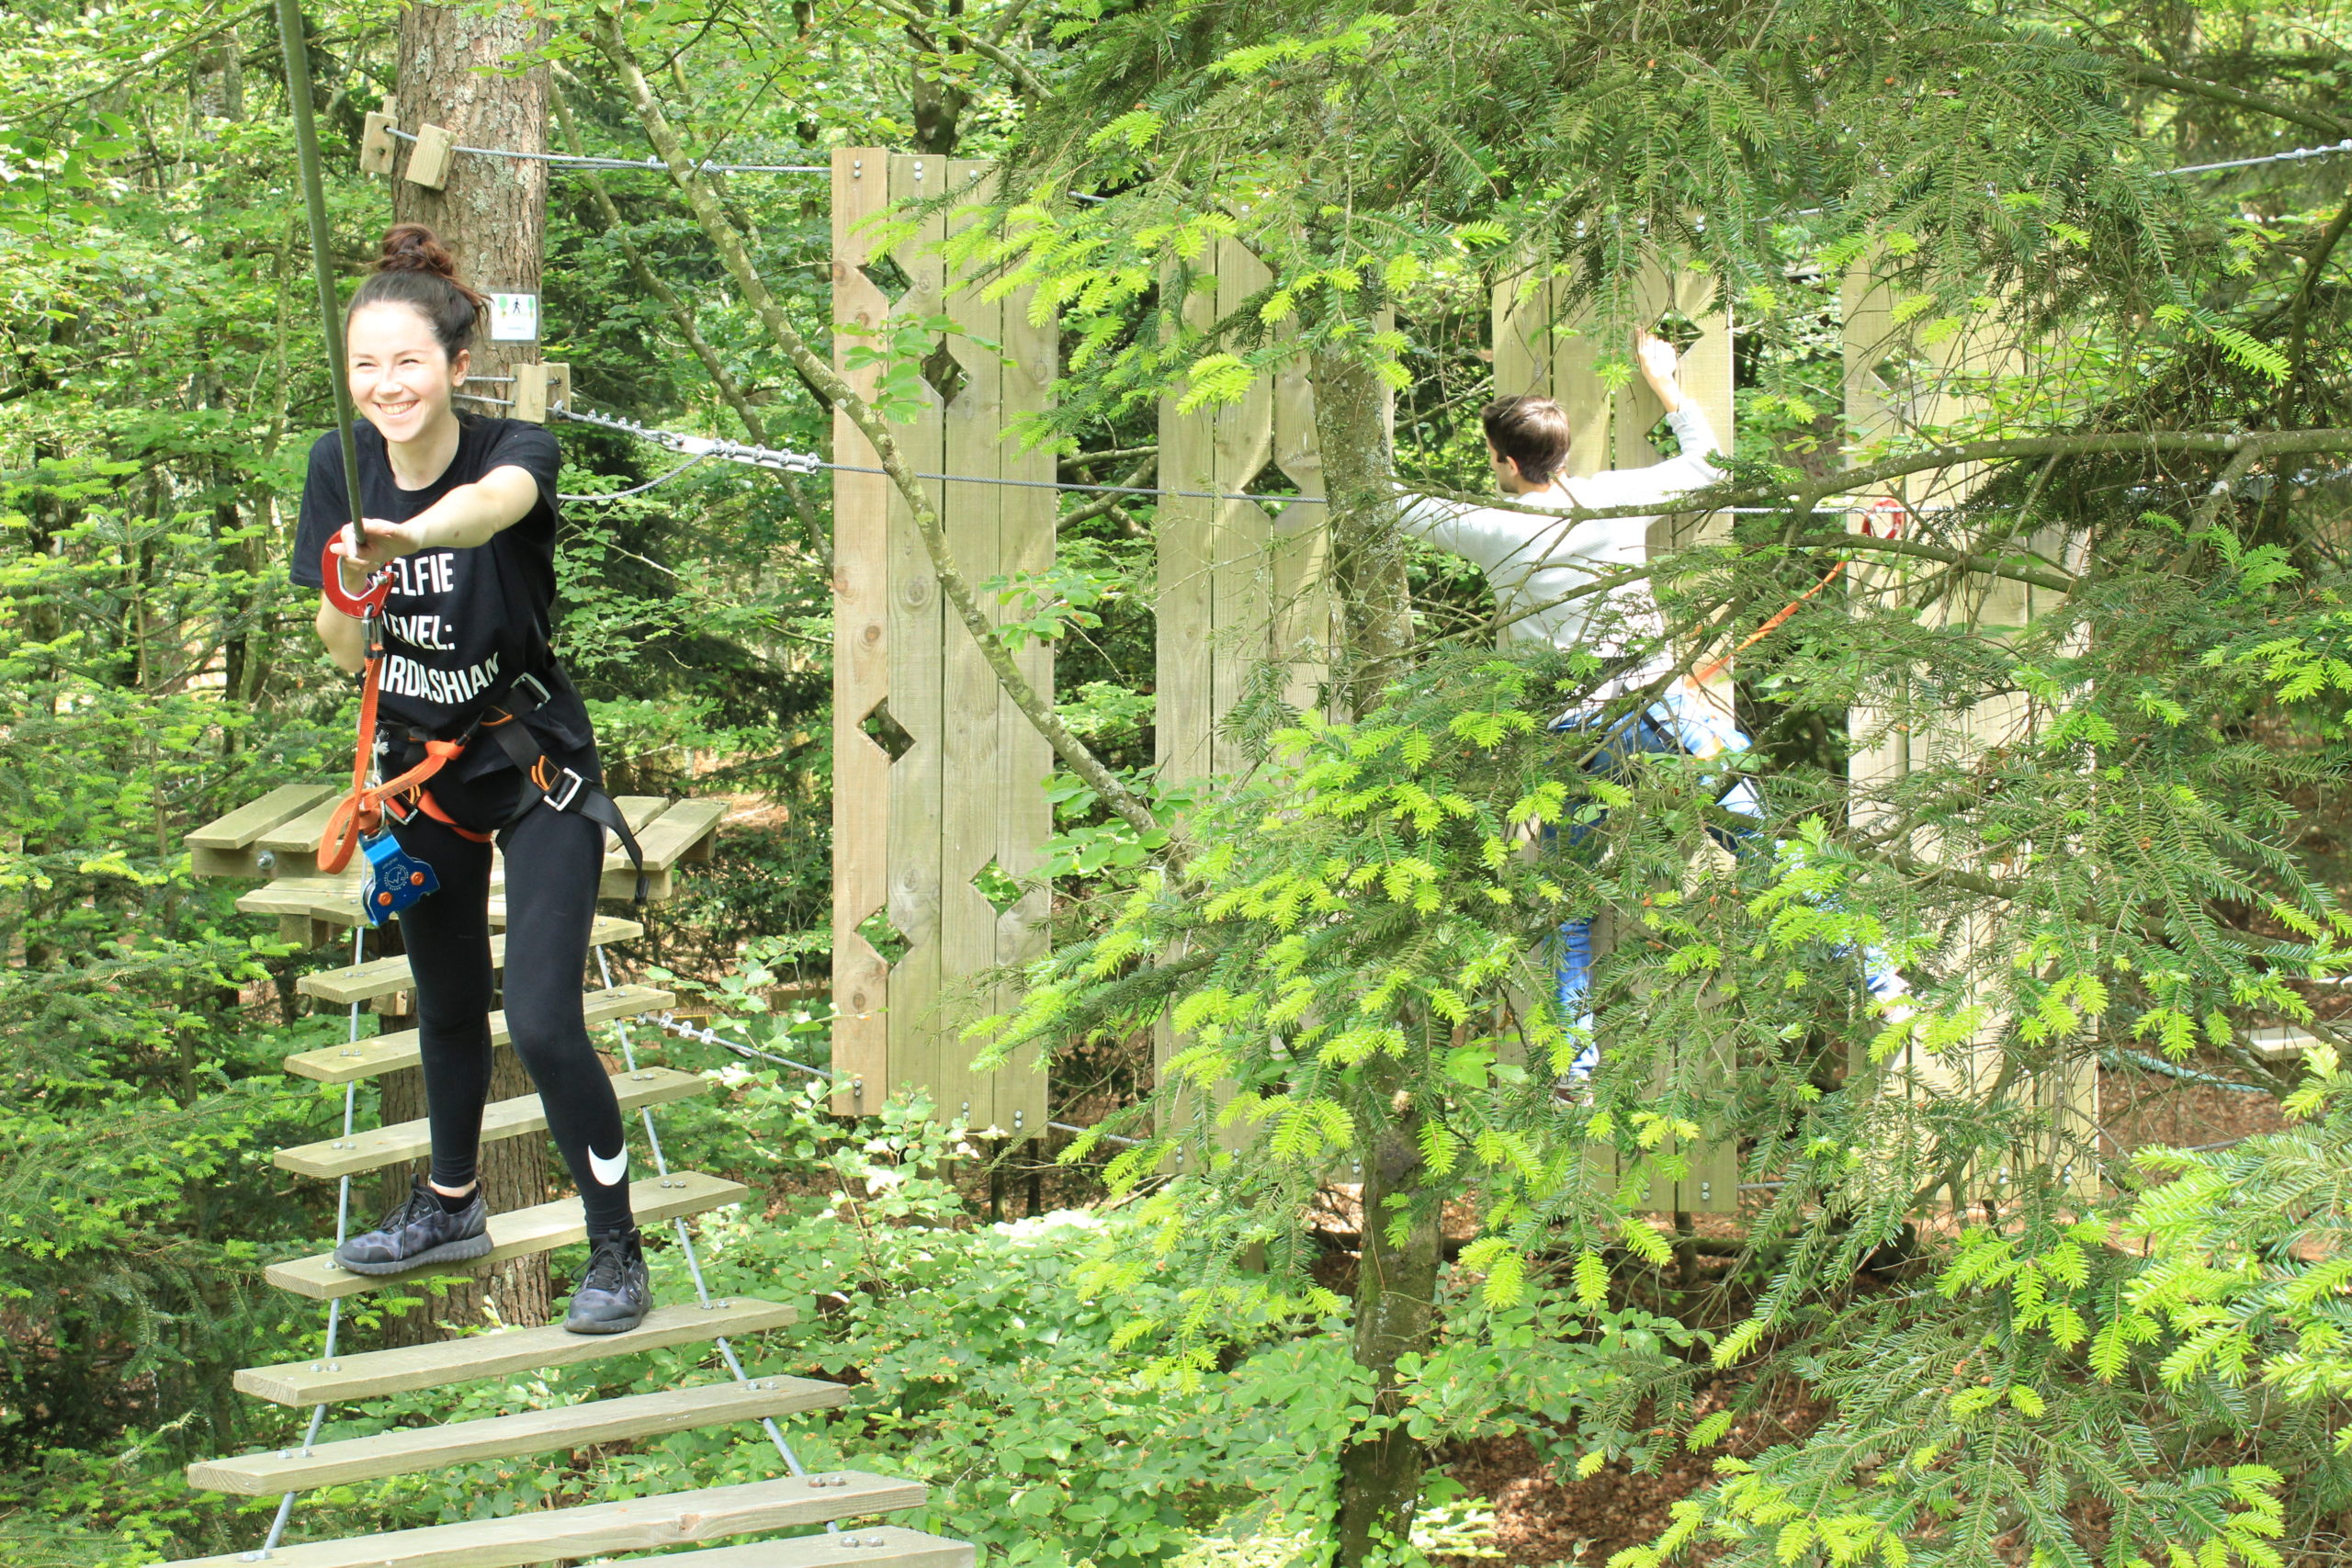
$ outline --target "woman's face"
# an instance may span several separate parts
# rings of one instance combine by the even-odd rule
[[[451,395],[465,382],[470,354],[462,350],[453,360],[445,354],[424,313],[403,303],[381,301],[366,305],[351,316],[345,334],[350,393],[360,413],[377,427],[388,443],[413,442],[452,418]]]

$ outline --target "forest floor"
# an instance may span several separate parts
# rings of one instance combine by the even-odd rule
[[[1644,1473],[1617,1460],[1580,1481],[1569,1472],[1576,1455],[1547,1461],[1524,1436],[1458,1444],[1441,1456],[1445,1472],[1494,1509],[1492,1543],[1499,1557],[1444,1559],[1449,1564],[1603,1564],[1614,1552],[1649,1541],[1669,1523],[1670,1506],[1710,1483],[1718,1453],[1751,1456],[1776,1444],[1802,1440],[1829,1415],[1829,1406],[1802,1383],[1787,1382],[1769,1391],[1756,1409],[1735,1424],[1724,1444],[1702,1453],[1672,1450],[1657,1469]],[[2160,1144],[2177,1146],[2212,1144],[2277,1129],[2282,1122],[2273,1098],[2128,1070],[2101,1072],[2101,1122],[2117,1151]],[[1723,1406],[1739,1389],[1728,1376],[1705,1389],[1697,1406],[1701,1416]],[[1738,1223],[1730,1216],[1699,1216],[1694,1223],[1701,1235],[1735,1236]],[[2208,1055],[2191,1065],[2199,1072],[2228,1078],[2236,1069]]]

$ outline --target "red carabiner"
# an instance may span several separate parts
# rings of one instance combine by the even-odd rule
[[[373,575],[360,594],[354,596],[345,592],[342,586],[341,561],[331,540],[322,552],[322,587],[327,601],[339,612],[354,618],[364,618],[380,609],[387,598],[391,585],[391,572],[389,565]]]

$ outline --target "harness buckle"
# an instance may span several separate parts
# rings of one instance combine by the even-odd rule
[[[546,803],[560,812],[568,809],[574,802],[587,784],[582,775],[571,767],[564,767],[554,786],[543,792]]]
[[[526,671],[515,676],[512,685],[517,689],[526,688],[536,696],[536,705],[544,706],[551,703],[551,694],[547,686],[535,676]]]

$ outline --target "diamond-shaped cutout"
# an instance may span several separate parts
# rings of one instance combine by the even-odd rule
[[[912,280],[894,257],[885,254],[860,265],[860,272],[894,305],[912,288]]]
[[[971,878],[971,885],[1001,917],[1011,911],[1023,897],[1023,891],[1016,881],[992,859]]]
[[[933,351],[917,363],[917,367],[925,381],[938,395],[943,406],[951,405],[968,379],[967,373],[956,358],[944,335]]]
[[[1653,334],[1673,344],[1679,354],[1687,354],[1704,333],[1703,328],[1695,321],[1679,310],[1668,310],[1652,324],[1650,330]]]
[[[859,726],[889,757],[894,763],[914,745],[913,737],[889,714],[887,700],[875,705]]]
[[[1295,497],[1301,493],[1299,487],[1273,461],[1269,460],[1253,479],[1242,488],[1243,492],[1261,498]],[[1279,499],[1270,501],[1261,499],[1258,504],[1272,517],[1278,519],[1289,509],[1289,504]]]
[[[1645,434],[1645,438],[1660,461],[1681,456],[1680,442],[1668,419],[1662,415]]]
[[[858,935],[864,939],[886,964],[894,964],[907,953],[911,944],[891,919],[887,910],[879,910],[866,918],[857,928]]]

